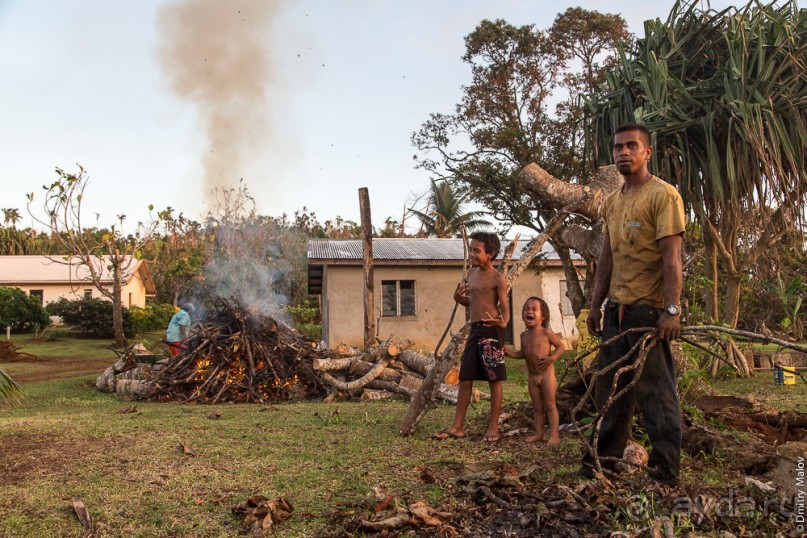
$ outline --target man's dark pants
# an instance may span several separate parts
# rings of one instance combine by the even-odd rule
[[[657,342],[649,352],[639,381],[629,392],[611,404],[602,422],[598,440],[598,456],[621,458],[631,432],[633,415],[637,402],[643,415],[644,423],[652,448],[647,466],[656,469],[655,476],[660,479],[677,480],[679,473],[681,445],[681,430],[680,407],[677,395],[674,363],[669,342]],[[606,341],[628,329],[642,327],[655,327],[661,310],[647,305],[621,305],[609,301],[604,308],[602,341]],[[599,370],[606,367],[625,355],[645,333],[637,332],[628,334],[600,351],[597,361]],[[602,409],[609,396],[615,373],[621,365],[596,380],[595,401],[598,409]],[[615,394],[633,379],[633,371],[621,375]],[[583,463],[593,467],[594,459],[587,453],[583,459]],[[593,432],[589,442],[593,445]],[[611,462],[603,467],[613,467]],[[633,357],[638,357],[638,351]]]

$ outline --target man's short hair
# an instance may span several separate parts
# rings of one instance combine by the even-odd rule
[[[189,313],[193,313],[195,309],[193,304],[189,303],[186,303],[181,306],[181,309]]]
[[[638,131],[642,133],[642,137],[643,141],[646,146],[651,146],[651,133],[645,125],[637,123],[627,123],[621,125],[616,128],[615,133],[616,134],[623,132],[634,131]]]
[[[479,241],[483,243],[485,252],[492,255],[490,256],[495,259],[499,252],[501,247],[500,241],[498,237],[495,233],[478,231],[471,234],[469,238]]]

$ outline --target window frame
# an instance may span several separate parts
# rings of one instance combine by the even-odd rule
[[[394,280],[390,279],[381,281],[381,314],[382,318],[398,318],[407,317],[409,318],[417,316],[417,305],[416,280],[412,279],[398,279]],[[412,313],[402,313],[401,294],[401,282],[407,283],[411,283],[412,295]],[[395,298],[396,313],[394,314],[385,312],[385,290],[394,282],[395,284]]]

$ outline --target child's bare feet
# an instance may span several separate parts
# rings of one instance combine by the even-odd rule
[[[547,443],[548,446],[555,446],[559,444],[560,442],[560,438],[558,433],[551,435],[548,440]]]
[[[541,434],[533,434],[525,439],[526,442],[529,443],[542,442],[545,435]]]

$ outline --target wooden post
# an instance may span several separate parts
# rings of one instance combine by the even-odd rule
[[[368,349],[373,346],[375,334],[374,307],[374,287],[372,241],[372,229],[369,193],[367,188],[359,188],[359,194],[362,234],[363,252],[364,294],[364,348]]]

